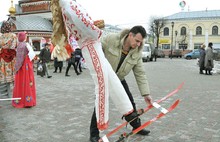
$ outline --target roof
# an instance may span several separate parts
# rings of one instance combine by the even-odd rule
[[[14,22],[16,26],[16,30],[18,31],[20,30],[25,31],[25,30],[29,31],[27,30],[34,31],[45,31],[52,32],[52,23],[50,21],[39,16],[38,16],[28,15],[30,16],[26,16],[16,17],[16,20]]]
[[[190,19],[204,19],[213,18],[211,19],[216,18],[220,18],[220,10],[205,10],[203,11],[193,11],[185,12],[181,12],[165,17],[164,18],[168,20],[175,20]]]

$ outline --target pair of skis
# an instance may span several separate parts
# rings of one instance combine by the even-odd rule
[[[139,116],[150,110],[150,109],[154,107],[160,110],[161,112],[161,113],[157,115],[157,116],[150,120],[146,122],[139,127],[128,134],[122,134],[116,142],[121,142],[125,140],[127,138],[132,137],[130,136],[134,135],[146,127],[160,118],[164,116],[169,112],[170,112],[176,108],[179,103],[179,100],[177,100],[167,109],[163,108],[158,104],[165,100],[177,93],[180,90],[184,84],[184,82],[183,82],[174,90],[170,93],[164,97],[145,108]],[[129,123],[136,119],[135,117],[134,119],[128,122],[127,121],[123,123],[108,133],[99,140],[101,141],[106,142],[110,142],[108,140],[109,137],[118,131]]]
[[[116,142],[122,142],[126,139],[136,134],[143,129],[148,126],[152,123],[159,119],[160,118],[164,116],[169,112],[170,112],[176,108],[179,103],[179,100],[176,100],[167,110],[166,108],[166,112],[162,112],[155,117],[143,124],[139,127],[136,129],[135,129],[131,132],[127,134],[126,133],[122,134]]]

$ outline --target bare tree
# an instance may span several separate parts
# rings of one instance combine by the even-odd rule
[[[162,18],[155,17],[151,17],[150,20],[150,24],[149,29],[151,35],[152,35],[154,42],[156,39],[156,47],[160,46],[159,45],[159,41],[160,33],[164,32],[163,31],[163,27],[165,26],[166,22],[166,20]]]

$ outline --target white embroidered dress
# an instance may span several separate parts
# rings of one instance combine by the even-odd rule
[[[68,36],[73,36],[77,41],[82,50],[84,57],[87,62],[87,66],[89,69],[93,79],[95,83],[95,91],[96,97],[95,106],[96,110],[97,122],[99,130],[107,129],[108,125],[109,115],[109,95],[110,95],[115,105],[121,114],[123,115],[133,111],[133,107],[120,81],[107,60],[104,55],[101,44],[99,39],[102,33],[100,29],[94,25],[92,20],[85,9],[79,4],[73,0],[59,0],[62,11],[64,22],[67,30],[70,35]]]

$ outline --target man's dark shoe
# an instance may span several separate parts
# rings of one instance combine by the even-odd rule
[[[148,130],[142,129],[144,130],[139,131],[137,134],[145,136],[149,135],[150,131]],[[134,130],[134,129],[133,128],[133,130]]]
[[[49,76],[46,78],[51,78],[53,76]]]
[[[71,76],[67,74],[66,74],[65,76]]]
[[[93,136],[95,137],[90,137],[90,141],[93,142],[98,142],[100,138],[99,136]]]

